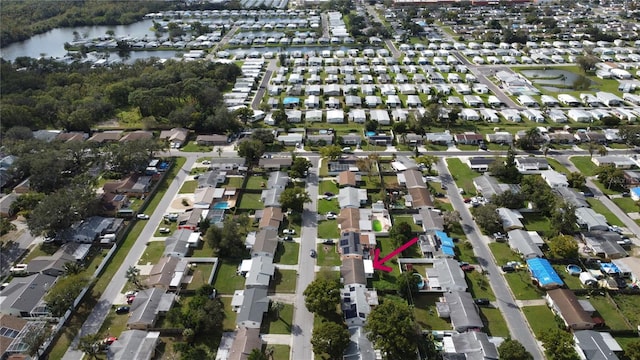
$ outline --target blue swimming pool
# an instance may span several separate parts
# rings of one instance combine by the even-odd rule
[[[222,202],[218,202],[214,204],[213,209],[230,209],[228,202],[224,201]]]
[[[372,131],[368,131],[365,133],[367,137],[375,136],[376,134],[376,132]]]

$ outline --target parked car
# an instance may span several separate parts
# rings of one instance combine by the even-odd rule
[[[506,273],[510,273],[515,272],[516,268],[510,265],[505,265],[503,266],[502,267],[502,271]]]
[[[284,229],[283,232],[283,234],[288,235],[292,235],[296,234],[296,233],[295,229]]]
[[[337,214],[336,214],[332,212],[328,212],[326,215],[326,219],[329,220],[335,220],[337,218]]]
[[[343,147],[342,150],[343,153],[352,153],[353,151],[351,147]]]
[[[130,296],[127,296],[126,300],[128,305],[129,304],[130,304],[135,300],[136,296],[134,295]]]
[[[117,337],[110,336],[105,338],[104,337],[103,341],[102,341],[104,345],[111,345],[113,342],[117,341]]]
[[[479,298],[474,300],[475,304],[481,306],[486,306],[490,304],[490,303],[489,299],[483,298]]]
[[[293,237],[289,235],[290,236],[286,236],[282,239],[285,241],[293,241]]]
[[[117,308],[116,308],[115,312],[117,313],[115,314],[125,314],[129,312],[130,311],[130,307],[128,306],[121,306]]]
[[[465,265],[461,266],[461,269],[466,272],[470,272],[475,270],[475,267],[472,265],[466,264],[468,265]]]
[[[164,234],[170,233],[170,228],[163,227],[158,229],[159,233]]]
[[[310,257],[315,258],[317,255],[316,250],[312,250],[314,249],[310,250]]]
[[[335,196],[335,194],[331,192],[325,192],[324,195],[326,197],[331,197]]]
[[[323,244],[328,245],[334,245],[335,243],[333,239],[328,239],[324,241]]]
[[[126,297],[134,296],[137,295],[137,291],[133,290],[129,291],[128,290],[125,294]]]
[[[149,219],[149,215],[145,214],[137,214],[137,219],[143,220],[147,220]]]

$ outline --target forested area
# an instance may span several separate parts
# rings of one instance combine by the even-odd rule
[[[160,64],[157,59],[139,60],[130,65],[121,64],[110,68],[92,68],[84,64],[65,64],[45,59],[18,58],[14,63],[4,62],[0,65],[0,75],[4,81],[0,93],[2,104],[0,111],[4,130],[16,126],[24,126],[33,129],[55,128],[71,131],[89,131],[102,121],[113,119],[124,113],[136,123],[125,126],[154,128],[186,127],[200,132],[223,133],[238,130],[242,125],[235,117],[230,115],[223,103],[222,93],[230,89],[241,72],[237,65],[206,62],[182,62],[168,61]]]
[[[62,0],[56,1],[25,0],[21,1],[3,1],[0,7],[0,17],[2,21],[0,39],[1,46],[6,46],[14,42],[25,40],[34,35],[39,34],[58,27],[65,27],[99,25],[112,25],[129,24],[141,20],[145,14],[168,9],[174,7],[175,3],[163,1],[147,1],[143,0],[131,1],[78,0],[70,1]]]

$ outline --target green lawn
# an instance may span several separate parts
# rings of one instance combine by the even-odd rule
[[[336,245],[332,245],[318,244],[317,247],[317,255],[318,253],[317,262],[317,266],[341,266],[340,254],[336,250]]]
[[[319,194],[322,195],[326,192],[330,192],[337,195],[339,191],[339,189],[337,183],[332,180],[324,180],[319,183]]]
[[[465,240],[466,241],[460,241],[455,248],[456,256],[458,260],[466,262],[473,264],[477,263],[477,259],[473,251],[473,247],[472,247],[471,243]]]
[[[116,314],[115,309],[118,307],[114,305],[107,315],[107,316],[101,326],[99,333],[101,338],[105,338],[111,336],[119,337],[123,331],[127,330],[126,325],[129,318],[126,315]]]
[[[600,201],[594,198],[587,198],[587,200],[593,210],[598,213],[602,214],[610,225],[624,226],[624,223],[616,216]]]
[[[532,283],[531,278],[529,272],[524,270],[520,270],[513,273],[508,273],[504,274],[505,277],[516,299],[521,300],[530,300],[541,299],[544,295],[545,292],[541,290]]]
[[[204,285],[207,284],[213,270],[213,263],[198,263],[196,267],[194,268],[191,282],[187,285],[187,289],[192,290],[196,290],[200,288]]]
[[[580,171],[583,175],[587,176],[591,176],[595,175],[595,171],[597,167],[591,160],[591,157],[587,156],[571,156],[570,160]]]
[[[234,294],[235,290],[239,290],[244,288],[245,280],[246,280],[243,276],[236,274],[238,268],[239,262],[234,262],[222,260],[218,265],[216,275],[215,275],[213,284],[219,293],[224,294]]]
[[[608,296],[600,296],[597,291],[590,296],[580,296],[580,298],[589,300],[598,313],[605,321],[608,328],[616,330],[627,330],[631,329],[625,321],[625,315],[616,309],[616,308]],[[638,311],[637,298],[636,296],[632,296],[631,311],[633,313]],[[616,296],[614,301],[619,305],[625,306],[625,301]],[[633,314],[631,316],[638,316]]]
[[[210,152],[214,149],[213,148],[212,146],[205,146],[199,145],[194,141],[190,141],[187,145],[183,146],[180,150],[186,152]]]
[[[489,244],[489,246],[495,258],[498,265],[501,266],[510,261],[521,261],[521,258],[514,252],[511,249],[506,243],[493,242]]]
[[[544,237],[549,235],[551,231],[551,224],[548,218],[538,213],[528,213],[524,212],[526,213],[522,213],[524,219],[523,223],[527,231],[535,231],[539,233]]]
[[[254,175],[249,177],[247,181],[246,188],[249,189],[260,190],[265,189],[268,180],[268,176],[267,176]]]
[[[297,279],[297,272],[294,270],[284,270],[276,269],[274,276],[274,278],[271,282],[271,286],[274,291],[278,293],[294,293]]]
[[[233,176],[231,176],[226,178],[226,184],[223,186],[226,188],[241,188],[244,181],[244,177]]]
[[[472,170],[465,164],[459,159],[454,158],[450,158],[446,160],[448,165],[449,170],[453,178],[456,182],[457,186],[464,189],[466,194],[472,196],[476,195],[476,190],[473,184],[473,178],[479,176],[480,174]]]
[[[546,157],[547,160],[549,164],[554,170],[565,174],[569,174],[570,172],[565,166],[561,164],[556,160],[552,158],[548,157]]]
[[[566,270],[566,265],[554,264],[552,266],[560,277],[565,283],[569,289],[582,289],[583,287],[580,281],[578,276],[574,276],[569,274]]]
[[[510,333],[507,325],[499,309],[497,308],[482,306],[484,307],[479,307],[481,317],[485,325],[485,331],[488,335],[492,336],[503,337],[508,337]]]
[[[291,330],[293,314],[293,304],[283,304],[282,311],[281,309],[278,315],[270,311],[265,314],[263,321],[261,325],[261,332],[271,334],[290,334]]]
[[[289,360],[290,358],[290,346],[286,345],[268,345],[268,347],[273,347],[274,350],[273,355],[273,360]]]
[[[299,249],[299,244],[295,242],[286,241],[278,244],[277,252],[276,253],[274,262],[281,264],[288,265],[294,265],[298,263]]]
[[[264,208],[264,204],[261,201],[261,194],[243,192],[241,196],[241,200],[238,208],[241,209],[258,210]]]
[[[640,211],[640,209],[634,200],[629,197],[624,197],[620,198],[613,198],[612,201],[625,212],[628,213],[632,213]]]
[[[638,297],[633,295],[622,295],[624,294],[615,295],[614,293],[613,298],[622,313],[622,316],[626,318],[633,326],[640,324],[640,304],[638,301]],[[609,324],[609,318],[604,316],[605,314],[602,315]],[[609,326],[613,326],[611,323]]]
[[[330,200],[322,199],[318,200],[318,213],[321,214],[325,214],[329,212],[339,213],[340,210],[339,205],[337,198],[334,198]]]
[[[486,276],[482,274],[478,271],[471,271],[466,274],[466,280],[469,288],[469,292],[473,295],[474,298],[486,298],[492,301],[496,299],[496,298],[490,286],[489,281]]]
[[[534,334],[538,339],[543,334],[548,331],[558,328],[558,324],[555,319],[553,312],[545,305],[540,305],[536,306],[527,306],[522,308],[522,310],[529,323]]]
[[[187,180],[189,181],[185,181],[179,191],[180,194],[193,194],[197,188],[198,182],[197,180]]]
[[[338,227],[337,226],[336,220],[324,220],[319,222],[318,223],[318,238],[325,239],[335,239],[340,236]]]
[[[439,295],[433,294],[421,294],[414,297],[414,313],[417,323],[422,329],[429,330],[451,330],[451,326],[450,322],[439,317],[437,313],[435,303],[438,301]]]
[[[165,249],[165,245],[164,241],[153,241],[147,243],[145,251],[141,257],[138,262],[139,265],[156,264],[163,254]]]
[[[225,318],[223,323],[223,327],[225,331],[233,331],[236,327],[236,321],[237,313],[233,311],[231,307],[231,303],[232,297],[219,297],[224,305]]]

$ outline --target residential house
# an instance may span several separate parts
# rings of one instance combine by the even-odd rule
[[[128,360],[132,359],[141,360],[150,360],[154,358],[156,354],[156,348],[160,340],[160,332],[154,331],[149,332],[141,330],[125,330],[120,335],[117,340],[107,347],[107,360]]]
[[[339,241],[338,247],[338,251],[343,257],[349,255],[356,255],[360,256],[365,259],[369,259],[370,255],[371,248],[367,238],[364,237],[367,236],[358,232],[350,231],[346,231],[341,234]]]
[[[600,257],[604,259],[617,259],[625,257],[629,254],[624,249],[618,242],[622,240],[620,235],[614,232],[606,231],[590,231],[582,234],[582,238],[585,245],[585,250],[594,256]],[[575,211],[579,210],[584,208],[580,208]]]
[[[460,267],[458,261],[448,258],[437,258],[433,260],[433,268],[426,268],[426,277],[425,279],[426,285],[429,290],[446,292],[455,291],[466,291],[468,287],[464,273]]]
[[[539,258],[528,258],[526,261],[532,279],[537,286],[546,290],[562,287],[564,283],[560,277],[556,272],[547,259]]]
[[[367,277],[365,271],[364,265],[364,261],[361,256],[353,254],[351,255],[346,255],[342,257],[342,264],[340,268],[341,279],[343,284],[348,285],[367,285]]]
[[[328,110],[327,113],[327,122],[330,123],[343,123],[344,121],[344,110],[335,109],[333,110]]]
[[[338,176],[337,181],[339,186],[342,187],[355,187],[357,183],[361,181],[361,176],[355,172],[347,171],[343,171],[338,174]]]
[[[379,304],[378,299],[377,291],[367,289],[365,284],[346,284],[341,292],[341,307],[347,326],[364,326],[367,317],[373,308]]]
[[[278,239],[278,234],[276,229],[262,229],[257,232],[255,236],[255,240],[251,250],[251,257],[262,256],[269,256],[273,257],[277,250],[279,238]]]
[[[467,165],[469,166],[471,170],[478,172],[484,173],[484,172],[488,171],[489,166],[498,160],[496,158],[482,157],[470,157],[467,161]]]
[[[135,131],[127,132],[117,141],[124,142],[153,139],[153,133],[150,131],[141,130],[137,130]]]
[[[236,330],[232,345],[228,351],[227,360],[248,360],[251,353],[256,349],[261,350],[262,348],[262,341],[259,328],[249,328],[241,326]]]
[[[343,360],[378,360],[379,358],[371,342],[367,337],[363,326],[353,326],[348,328],[350,335],[350,342],[343,355]]]
[[[566,187],[559,187],[552,190],[556,193],[565,200],[564,201],[571,204],[577,208],[585,207],[586,208],[591,206],[586,200],[585,196],[580,192],[575,189],[570,188]]]
[[[148,278],[144,281],[149,287],[160,288],[169,291],[174,291],[180,288],[183,280],[189,271],[189,259],[172,256],[164,256],[152,267]]]
[[[340,188],[338,196],[339,205],[341,209],[350,207],[354,208],[358,208],[367,203],[368,198],[366,189],[362,189],[351,187]]]
[[[613,165],[616,168],[623,169],[627,169],[636,168],[637,166],[636,162],[631,158],[626,156],[612,155],[606,156],[597,156],[592,158],[592,162],[597,166]]]
[[[106,193],[123,194],[129,197],[134,197],[138,198],[147,196],[151,188],[151,184],[152,176],[144,176],[136,174],[132,174],[121,180],[106,182],[103,186],[103,191]]]
[[[284,168],[287,168],[291,166],[293,162],[293,158],[286,156],[288,157],[280,157],[260,158],[258,165],[264,169],[269,171],[280,170]]]
[[[165,130],[161,131],[159,138],[161,140],[166,140],[169,144],[171,148],[180,148],[185,145],[187,140],[188,134],[188,130],[183,128],[174,128],[170,130]]]
[[[502,207],[497,209],[498,214],[501,220],[504,231],[509,231],[517,229],[523,229],[524,227],[521,220],[523,217],[521,213],[517,210]]]
[[[351,109],[349,113],[349,117],[350,121],[357,123],[364,123],[366,120],[366,114],[365,110],[361,109]]]
[[[246,279],[245,286],[247,289],[255,287],[262,287],[267,288],[275,273],[275,267],[273,263],[273,256],[266,256],[258,255],[260,256],[255,256],[248,260],[243,260],[242,269],[248,269],[245,275]]]
[[[577,208],[575,212],[577,219],[577,223],[583,228],[590,232],[596,230],[605,231],[609,231],[609,226],[605,217],[597,212],[590,208]]]
[[[121,138],[123,131],[119,130],[109,130],[111,131],[106,131],[94,133],[87,141],[100,143],[101,145],[102,143],[117,142]]]
[[[444,228],[444,221],[441,213],[434,211],[430,209],[419,209],[418,214],[413,214],[413,219],[415,224],[422,227],[423,231],[427,234],[433,235],[437,231],[442,231]]]
[[[509,184],[499,183],[497,179],[486,173],[473,179],[473,184],[476,189],[484,198],[489,200],[495,195],[499,195],[507,191],[516,192],[520,191],[519,185],[515,184]]]
[[[545,170],[540,172],[541,176],[548,185],[553,189],[560,187],[568,187],[568,183],[567,178],[565,175],[554,170]]]
[[[548,161],[544,158],[534,157],[516,157],[515,162],[516,168],[521,172],[527,173],[532,172],[537,172],[543,170],[549,170],[549,165]]]
[[[586,312],[576,295],[570,289],[556,289],[547,291],[545,298],[554,313],[561,317],[567,327],[572,330],[585,330],[594,328],[596,324],[588,312]]]
[[[38,256],[29,261],[25,272],[29,274],[41,273],[56,277],[63,275],[66,271],[65,267],[67,263],[72,263],[81,264],[83,263],[91,248],[91,244],[86,244],[71,242],[62,245],[54,254],[46,256]]]
[[[512,144],[513,142],[513,135],[507,132],[499,131],[492,134],[486,134],[486,138],[487,142],[501,144]]]
[[[436,308],[439,316],[443,318],[450,318],[452,326],[455,331],[464,332],[471,330],[477,330],[482,329],[484,325],[478,311],[471,294],[467,292],[457,291],[453,291],[449,292],[445,292],[444,295],[445,302],[436,302]]]
[[[194,234],[200,235],[200,234],[188,229],[179,229],[174,232],[171,236],[167,237],[165,241],[165,245],[164,256],[174,256],[180,258],[186,257],[190,255],[192,250],[189,241]]]
[[[581,359],[590,360],[617,360],[619,359],[616,353],[621,353],[623,350],[616,340],[610,333],[591,330],[579,330],[573,332],[574,340]]]
[[[269,310],[270,300],[267,295],[268,289],[265,287],[255,287],[253,288],[248,288],[242,291],[241,304],[238,308],[238,313],[236,319],[236,325],[240,327],[260,329],[260,328],[264,314]]]
[[[267,228],[278,229],[280,225],[284,218],[284,214],[282,213],[282,209],[278,207],[268,207],[263,209],[260,213],[256,212],[256,219],[259,219],[259,229],[263,229]]]
[[[116,234],[122,226],[124,221],[123,219],[110,218],[94,216],[77,223],[57,234],[56,241],[63,242],[92,243],[99,240],[100,236],[108,234]]]
[[[223,195],[219,192],[225,193],[223,188],[207,187],[202,187],[196,189],[194,193],[194,200],[192,205],[194,209],[209,209],[213,203],[214,199],[219,198]]]
[[[495,343],[491,341],[486,333],[478,331],[468,331],[470,332],[455,333],[450,336],[446,336],[443,338],[444,350],[444,359],[451,360],[458,359],[499,360],[498,350]]]
[[[43,298],[46,293],[57,281],[57,277],[40,273],[24,277],[14,277],[4,289],[0,291],[0,313],[12,315],[18,317],[31,317],[48,316],[50,315]]]
[[[7,360],[9,359],[14,360],[31,359],[27,354],[29,347],[28,340],[30,334],[38,333],[47,327],[46,321],[29,321],[25,319],[10,315],[4,314],[0,314],[0,359]]]
[[[147,330],[154,327],[159,316],[166,314],[171,308],[175,299],[175,294],[171,293],[167,293],[164,289],[156,288],[139,290],[131,306],[131,312],[127,324],[127,329],[142,330]]]
[[[370,119],[378,122],[378,124],[383,125],[390,125],[390,119],[389,114],[387,110],[375,109],[369,111]]]
[[[88,135],[87,133],[79,132],[62,132],[64,133],[59,133],[55,138],[56,141],[67,142],[74,142],[78,141],[81,142],[87,140],[89,136]]]
[[[477,145],[482,142],[484,141],[484,136],[483,138],[482,134],[470,132],[466,132],[461,134],[455,134],[454,136],[456,144],[473,145]]]
[[[360,231],[360,213],[359,209],[355,208],[342,208],[337,218],[338,229],[339,228],[341,232],[350,231]]]
[[[540,248],[544,243],[541,237],[535,232],[529,232],[519,229],[508,231],[507,234],[510,248],[521,255],[524,259],[528,259],[538,257],[544,257],[544,255]],[[533,237],[532,233],[537,235],[538,242],[531,237]]]
[[[282,144],[286,146],[298,146],[303,143],[303,136],[305,136],[301,133],[284,133],[286,134],[282,134],[278,135],[276,139],[278,143]]]
[[[9,217],[13,215],[14,215],[11,208],[13,203],[18,199],[19,196],[20,195],[14,192],[12,192],[8,194],[4,194],[0,195],[0,216],[5,217]]]

